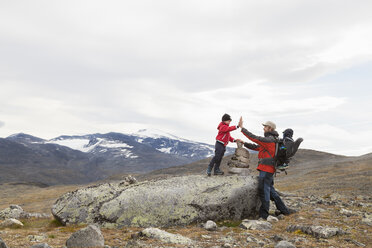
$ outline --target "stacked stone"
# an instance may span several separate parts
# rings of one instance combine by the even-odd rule
[[[231,159],[228,163],[229,168],[228,172],[231,174],[245,175],[249,175],[250,174],[249,165],[249,152],[247,149],[243,148],[243,144],[239,142],[237,142],[237,149],[236,149],[234,154]]]

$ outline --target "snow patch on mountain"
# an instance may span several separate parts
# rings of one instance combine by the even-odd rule
[[[92,142],[92,140],[87,138],[69,138],[65,139],[61,138],[57,138],[46,142],[68,147],[72,149],[81,151],[87,153],[91,152],[95,152],[104,153],[111,149],[111,150],[115,150],[115,156],[123,156],[126,158],[135,158],[139,157],[135,155],[128,149],[132,149],[134,147],[125,143],[119,142],[121,141],[108,140],[101,138],[96,138],[95,142]]]
[[[73,139],[53,139],[46,142],[46,143],[50,143],[57,144],[59,145],[68,147],[72,149],[77,150],[84,152],[90,152],[92,149],[93,148],[88,146],[90,140],[89,139],[81,138],[75,138]]]
[[[198,144],[196,142],[179,137],[163,131],[162,130],[154,129],[146,128],[148,129],[141,129],[134,133],[133,133],[129,135],[135,136],[137,137],[136,141],[140,143],[143,143],[143,139],[149,138],[156,139],[162,138],[166,138],[174,140],[184,141],[185,142]]]
[[[169,148],[164,148],[156,149],[159,151],[165,153],[170,154],[171,152],[172,147],[167,147]]]
[[[116,141],[106,140],[99,138],[98,137],[99,143],[98,141],[99,146],[103,147],[112,148],[133,148],[133,146],[131,146],[125,143],[117,143]]]

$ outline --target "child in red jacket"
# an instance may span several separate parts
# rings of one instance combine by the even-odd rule
[[[219,169],[220,165],[220,164],[226,150],[226,147],[229,142],[243,142],[239,139],[235,139],[230,136],[230,131],[233,131],[239,128],[241,126],[229,126],[232,120],[229,114],[224,114],[222,118],[222,122],[218,125],[217,130],[218,128],[218,134],[216,138],[215,151],[215,155],[212,159],[210,163],[206,172],[208,176],[211,176],[211,172],[214,166],[214,175],[222,175],[225,173]]]

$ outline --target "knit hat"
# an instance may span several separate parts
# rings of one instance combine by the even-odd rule
[[[276,124],[274,122],[270,121],[267,121],[261,125],[266,126],[268,126],[272,128],[274,131],[276,128]]]
[[[288,137],[292,138],[293,134],[293,130],[289,128],[283,131],[283,137]]]
[[[225,114],[222,116],[222,121],[229,121],[230,120],[231,121],[232,120],[230,116],[231,115]]]

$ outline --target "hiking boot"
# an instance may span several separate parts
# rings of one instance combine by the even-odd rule
[[[216,171],[215,170],[214,175],[224,175],[224,172],[222,171]]]
[[[297,213],[298,211],[294,209],[290,208],[286,208],[288,209],[288,212],[282,212],[282,214],[286,215],[290,215],[294,213]]]
[[[207,170],[206,173],[209,178],[211,176],[211,172]]]
[[[283,213],[279,210],[275,210],[274,214],[276,215],[274,216],[278,216],[282,214]]]

